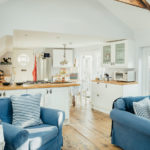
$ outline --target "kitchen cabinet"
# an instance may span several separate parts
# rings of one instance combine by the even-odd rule
[[[65,119],[69,119],[69,111],[70,95],[70,88],[65,88],[66,87],[62,88],[48,88],[45,96],[45,107],[50,108],[52,108],[62,110],[65,112]]]
[[[13,95],[20,96],[18,95],[29,94],[38,94],[40,93],[42,95],[41,100],[41,106],[43,107],[56,109],[61,110],[65,112],[65,124],[68,124],[69,120],[70,108],[70,104],[71,98],[70,94],[71,92],[71,88],[69,87],[59,87],[53,88],[53,87],[51,88],[39,88],[18,90],[0,90],[0,98],[9,97]]]
[[[134,68],[135,66],[135,50],[134,43],[132,41],[128,40],[125,40],[121,41],[108,43],[103,45],[102,56],[102,65],[106,67],[117,68]]]
[[[115,100],[120,97],[135,96],[139,96],[138,85],[139,84],[124,85],[108,84],[106,83],[92,82],[92,107],[93,109],[101,111],[105,113],[110,113],[111,109],[112,111],[112,107],[114,100]]]
[[[69,116],[70,100],[70,88],[66,87],[61,87],[59,88],[39,88],[33,89],[17,90],[0,90],[0,98],[9,97],[13,95],[20,96],[18,95],[29,94],[39,94],[39,92],[42,96],[41,97],[41,106],[43,107],[56,109],[61,110],[65,112],[65,118],[68,122],[69,120]]]
[[[69,88],[43,88],[41,89],[29,89],[27,90],[27,94],[36,94],[40,93],[42,95],[41,98],[41,106],[43,107],[56,109],[63,110],[65,113],[65,119],[69,119],[69,104],[70,100],[69,93]]]
[[[24,94],[28,93],[27,92],[26,90],[0,90],[0,98],[9,97],[13,95],[18,96]]]
[[[68,63],[63,65],[63,64],[60,63],[64,60],[64,50],[60,49],[56,49],[58,50],[53,50],[53,67],[58,68],[66,68],[73,67],[73,50],[66,50],[66,59],[68,62]]]
[[[103,48],[103,65],[107,65],[111,64],[112,56],[112,44],[107,44],[109,45],[104,45]]]

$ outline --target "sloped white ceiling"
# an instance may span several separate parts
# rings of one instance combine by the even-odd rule
[[[150,45],[150,11],[129,5],[115,1],[116,0],[97,0],[102,4],[114,15],[127,25],[134,33],[135,39],[139,42],[144,46],[145,43],[145,46]]]
[[[0,4],[8,1],[9,0],[0,0]]]
[[[99,36],[101,40],[107,40],[127,38],[133,38],[133,33],[128,26],[121,21],[96,0],[10,0],[0,5],[0,36],[7,34],[12,34],[13,30],[16,29],[30,30],[41,31],[63,33],[70,34],[77,34],[86,35]]]

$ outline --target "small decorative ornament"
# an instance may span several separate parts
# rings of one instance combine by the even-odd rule
[[[2,121],[0,119],[0,150],[4,150],[5,142],[4,141],[4,137],[3,130]]]

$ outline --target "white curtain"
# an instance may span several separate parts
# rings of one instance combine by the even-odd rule
[[[142,95],[150,95],[150,47],[144,47],[142,50]]]

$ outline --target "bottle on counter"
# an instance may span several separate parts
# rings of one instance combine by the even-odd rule
[[[4,139],[4,135],[3,130],[2,121],[0,119],[0,150],[3,150],[5,145]]]

